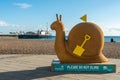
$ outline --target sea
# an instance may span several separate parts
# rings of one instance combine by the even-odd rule
[[[111,42],[111,40],[112,38],[114,42],[120,42],[120,36],[104,36],[104,42]],[[36,39],[26,39],[29,40],[55,40],[55,36],[51,36],[51,37],[42,38]],[[66,40],[68,38],[66,35]]]

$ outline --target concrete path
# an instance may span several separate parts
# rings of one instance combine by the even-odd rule
[[[0,55],[0,80],[120,80],[120,59],[111,59],[109,60],[117,65],[117,72],[115,73],[99,74],[94,74],[88,73],[90,74],[84,73],[63,73],[59,72],[59,73],[54,72],[50,72],[50,69],[51,61],[57,57],[54,55],[19,55],[15,54],[17,55]]]

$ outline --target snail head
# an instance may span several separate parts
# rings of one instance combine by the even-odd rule
[[[56,14],[56,21],[51,24],[51,29],[53,30],[60,29],[64,30],[63,24],[62,21],[62,16],[61,14],[58,18],[58,14]]]

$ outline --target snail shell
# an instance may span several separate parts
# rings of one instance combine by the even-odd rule
[[[85,23],[80,23],[74,26],[70,32],[69,34],[66,48],[69,53],[77,57],[83,58],[86,57],[90,57],[99,56],[99,54],[101,54],[103,49],[104,43],[104,36],[102,31],[99,26],[93,23],[89,22],[83,22]],[[86,42],[82,48],[85,49],[85,50],[81,56],[77,56],[74,54],[73,53],[73,52],[77,45],[81,46],[81,45],[85,39],[85,35],[88,34],[91,38],[88,40]]]

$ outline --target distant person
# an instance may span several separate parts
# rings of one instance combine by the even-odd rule
[[[113,40],[115,39],[111,38],[111,42],[115,42],[117,42]]]

